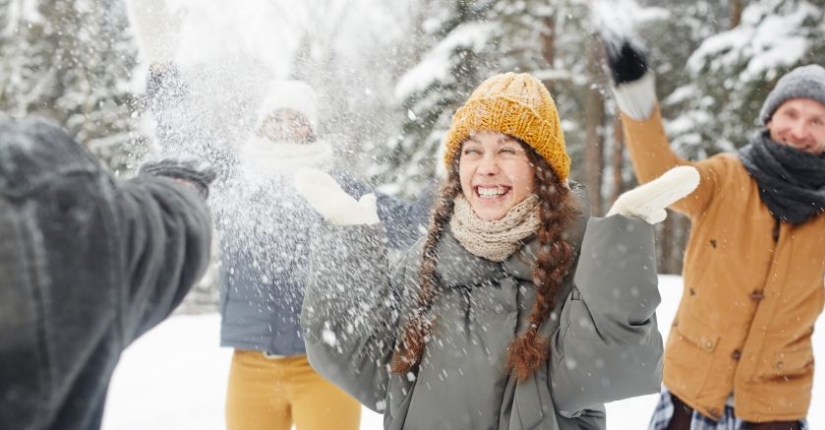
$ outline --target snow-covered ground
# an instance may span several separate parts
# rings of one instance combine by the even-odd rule
[[[223,409],[231,350],[218,347],[219,317],[215,314],[200,316],[178,316],[171,318],[139,340],[126,351],[113,379],[103,425],[104,430],[218,430],[224,428]],[[656,394],[608,404],[608,428],[617,430],[645,428],[657,399]],[[681,278],[674,276],[660,276],[660,286],[663,302],[659,309],[659,323],[665,336],[673,318],[681,291]],[[820,372],[816,377],[809,422],[812,429],[825,428],[825,408],[815,406],[825,404],[825,376]],[[361,429],[377,430],[383,428],[380,415],[364,409]],[[825,327],[821,321],[814,337],[815,356],[825,358],[825,335],[820,333]]]

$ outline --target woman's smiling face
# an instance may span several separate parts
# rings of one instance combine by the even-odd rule
[[[533,193],[535,184],[535,166],[529,161],[525,147],[513,137],[498,132],[484,131],[473,134],[461,145],[459,161],[459,175],[463,194],[479,218],[489,221],[498,220],[504,217],[511,208],[517,205]]]

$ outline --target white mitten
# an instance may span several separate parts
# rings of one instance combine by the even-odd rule
[[[349,225],[367,225],[376,224],[380,222],[377,212],[376,196],[372,193],[364,195],[357,201],[345,192],[333,178],[326,173],[316,169],[301,169],[295,175],[295,183],[297,190],[317,212],[323,216],[331,224],[344,226]]]
[[[691,193],[699,185],[700,177],[698,171],[692,166],[679,166],[668,171],[659,177],[647,183],[637,187],[620,195],[609,211],[607,216],[618,214],[642,219],[651,224],[655,224],[664,220],[667,216],[665,208]]]

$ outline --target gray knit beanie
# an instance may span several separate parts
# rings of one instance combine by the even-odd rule
[[[761,109],[760,118],[765,125],[776,111],[786,100],[802,98],[815,100],[825,107],[825,67],[813,64],[797,67],[780,78],[773,90],[769,93]]]

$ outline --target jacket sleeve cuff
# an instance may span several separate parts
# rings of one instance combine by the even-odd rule
[[[622,113],[635,120],[644,120],[650,117],[656,102],[655,85],[655,78],[652,72],[648,72],[640,79],[613,87],[613,92],[618,106]]]
[[[203,198],[207,198],[209,193],[209,187],[216,177],[216,172],[208,163],[204,163],[196,160],[163,159],[165,160],[147,162],[140,167],[139,174],[165,177],[182,180],[192,185]]]

